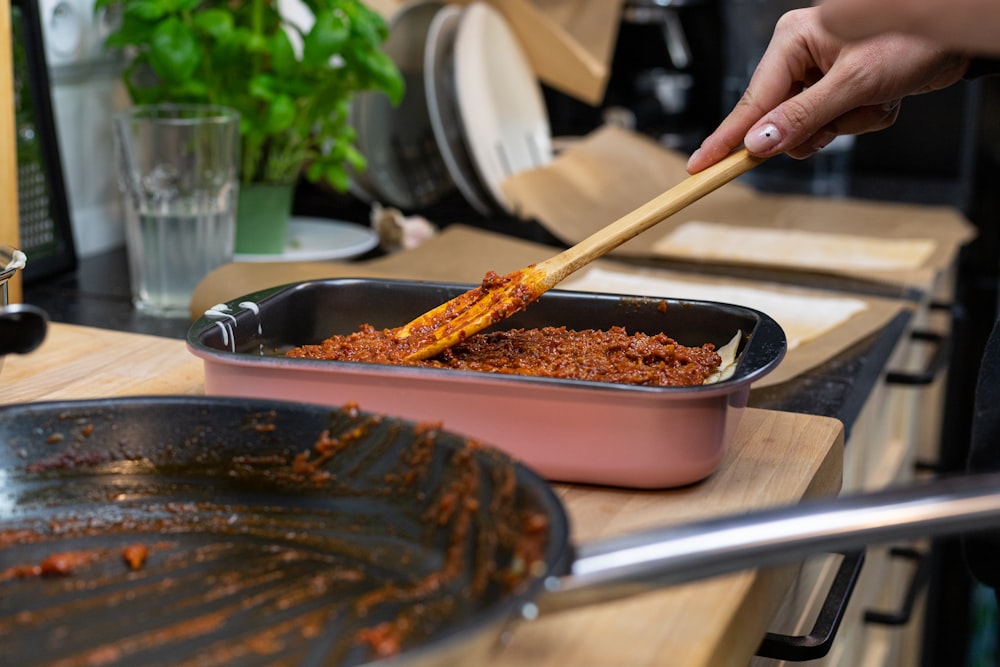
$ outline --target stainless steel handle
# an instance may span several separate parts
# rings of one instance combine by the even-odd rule
[[[684,70],[691,66],[692,60],[692,53],[680,18],[675,10],[665,9],[662,16],[662,28],[664,40],[672,65],[679,70]]]
[[[931,482],[865,494],[804,502],[797,505],[644,532],[580,545],[568,576],[548,576],[544,593],[523,611],[529,617],[632,595],[661,587],[757,567],[797,561],[808,555],[831,551],[841,551],[900,540],[970,532],[1000,526],[1000,473],[943,478]]]

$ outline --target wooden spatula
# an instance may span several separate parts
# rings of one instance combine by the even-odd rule
[[[574,272],[761,163],[765,159],[750,155],[745,149],[740,149],[706,170],[690,176],[667,191],[557,255],[540,263],[531,265],[504,276],[488,273],[482,284],[419,316],[396,331],[396,338],[415,345],[406,357],[411,361],[427,359],[519,311]]]

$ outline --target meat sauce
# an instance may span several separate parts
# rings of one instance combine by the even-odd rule
[[[90,550],[61,551],[50,554],[39,563],[23,564],[0,571],[0,583],[13,579],[21,579],[35,577],[69,576],[106,556],[105,549],[92,549]],[[134,544],[124,547],[121,553],[123,559],[131,570],[141,569],[149,553],[149,548],[141,544]]]
[[[561,326],[479,333],[430,359],[419,361],[406,360],[414,345],[397,337],[398,329],[378,329],[364,323],[354,334],[332,336],[318,344],[300,346],[288,352],[291,357],[441,368],[648,386],[690,386],[703,384],[723,361],[712,343],[695,347],[683,346],[664,333],[652,335],[641,333],[628,334],[624,328],[573,330]]]

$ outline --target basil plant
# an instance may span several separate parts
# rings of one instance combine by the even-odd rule
[[[129,59],[122,76],[134,104],[177,103],[217,104],[234,108],[241,114],[241,181],[245,183],[293,183],[301,173],[313,181],[323,181],[342,191],[347,190],[349,169],[363,171],[366,162],[354,145],[356,135],[347,113],[352,95],[365,90],[383,91],[395,104],[401,100],[405,84],[396,66],[382,48],[389,31],[382,17],[359,0],[302,0],[316,20],[307,31],[284,19],[275,1],[260,0],[97,0],[95,9],[108,8],[120,11],[121,22],[106,39],[107,47],[124,49]]]

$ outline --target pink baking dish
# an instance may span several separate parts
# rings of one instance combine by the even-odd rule
[[[189,350],[204,361],[206,393],[214,395],[273,398],[337,406],[352,402],[365,410],[441,424],[449,430],[505,450],[551,480],[639,488],[675,487],[703,480],[717,468],[747,400],[752,382],[774,369],[787,351],[785,333],[772,318],[754,309],[718,303],[551,290],[521,313],[499,324],[503,328],[557,326],[579,329],[624,326],[631,332],[664,333],[689,346],[711,342],[721,347],[739,331],[743,334],[733,377],[715,384],[685,388],[663,388],[373,364],[295,359],[282,356],[291,347],[354,331],[364,322],[379,328],[396,327],[471,287],[444,283],[347,278],[304,282],[267,289],[217,306],[193,323],[187,338]]]

